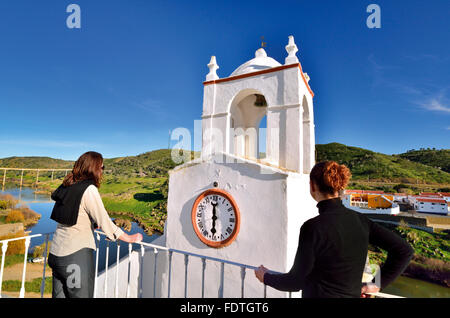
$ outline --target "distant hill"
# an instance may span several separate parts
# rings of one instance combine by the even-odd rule
[[[70,169],[73,167],[74,161],[69,161],[47,157],[29,156],[31,157],[12,157],[4,158],[0,159],[0,167],[15,168],[27,168],[32,169],[41,168]]]
[[[105,169],[111,174],[131,177],[140,176],[142,177],[147,176],[156,177],[163,176],[167,176],[168,171],[172,169],[178,165],[172,159],[171,155],[172,149],[160,149],[135,156],[131,156],[108,159],[104,160]]]
[[[387,155],[360,148],[337,143],[316,144],[316,161],[333,160],[346,165],[351,169],[353,180],[363,180],[368,179],[372,180],[411,183],[421,182],[450,184],[450,173],[443,170],[447,168],[449,150],[429,150],[410,151],[404,154],[394,155]],[[169,171],[178,165],[171,158],[172,149],[160,149],[133,156],[105,159],[106,174],[124,177],[167,177]],[[0,167],[51,168],[72,168],[74,162],[44,157],[13,157],[0,159]],[[426,153],[430,154],[428,159]]]
[[[417,162],[436,168],[440,169],[450,174],[450,149],[443,149],[439,150],[433,149],[422,149],[420,150],[411,150],[405,153],[397,155],[403,158],[412,161]]]
[[[345,165],[349,167],[353,175],[352,179],[365,179],[369,178],[373,180],[401,182],[410,182],[414,183],[418,180],[433,183],[450,183],[450,173],[441,170],[421,163],[408,160],[398,155],[388,155],[371,151],[361,148],[348,146],[337,143],[331,143],[327,144],[316,144],[316,161],[333,160]]]

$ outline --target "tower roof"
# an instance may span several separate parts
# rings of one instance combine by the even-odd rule
[[[234,70],[230,76],[235,76],[244,74],[264,70],[282,65],[273,58],[267,56],[267,54],[263,48],[259,48],[255,53],[255,58],[252,59],[239,66],[238,68]]]

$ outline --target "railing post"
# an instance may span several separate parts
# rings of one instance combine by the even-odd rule
[[[221,298],[225,297],[224,296],[224,269],[225,263],[221,262],[221,267],[220,280],[219,293],[218,297]]]
[[[173,253],[170,249],[169,251],[169,269],[168,286],[168,298],[170,298],[170,292],[171,280],[171,276],[172,260],[172,255]]]
[[[2,258],[0,272],[0,299],[1,297],[2,283],[3,275],[4,265],[6,254],[6,253],[8,246],[8,241],[4,241],[2,244]]]
[[[141,243],[141,257],[140,272],[139,276],[140,280],[139,285],[139,298],[142,298],[143,294],[143,271],[144,259],[145,249],[143,245]]]
[[[204,258],[202,258],[202,298],[204,298],[204,289],[205,275],[206,263],[206,259]]]
[[[21,170],[21,175],[20,186],[20,190],[22,190],[23,180],[23,178],[24,170]]]
[[[241,268],[241,298],[244,298],[244,287],[245,283],[246,269],[243,265]]]
[[[94,287],[93,298],[96,298],[97,282],[98,267],[99,251],[100,240],[100,236],[97,232],[96,236],[98,243],[97,242],[96,253],[96,259],[95,270],[94,283]]]
[[[22,276],[22,283],[19,295],[19,298],[24,298],[25,294],[25,284],[26,270],[27,260],[28,250],[30,242],[30,237],[26,237],[25,240],[25,247],[24,264]]]
[[[48,248],[49,234],[46,234],[45,248],[44,255],[44,261],[43,276],[41,284],[41,298],[43,298],[45,287],[45,277],[47,261],[47,254]]]
[[[156,298],[156,285],[157,267],[157,261],[158,251],[155,247],[154,249],[154,270],[153,287],[153,297]]]
[[[6,178],[6,169],[3,170],[4,172],[3,178],[2,191],[4,191],[5,184]]]
[[[36,182],[35,186],[37,187],[38,183],[39,173],[39,169],[37,169]]]
[[[131,259],[132,243],[129,243],[128,246],[128,274],[127,285],[126,298],[129,298],[130,290],[130,286],[131,268]]]
[[[107,239],[106,253],[105,262],[105,272],[104,289],[104,298],[107,298],[107,291],[108,273],[109,253],[109,249],[110,241],[111,240]]]
[[[119,275],[119,263],[120,245],[120,241],[117,241],[117,249],[116,266],[116,272],[115,289],[115,298],[118,298],[118,291]]]
[[[187,289],[188,279],[187,277],[188,273],[188,269],[189,255],[187,254],[186,253],[184,258],[185,266],[185,283],[184,298],[187,298]]]

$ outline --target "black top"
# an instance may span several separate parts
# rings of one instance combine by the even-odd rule
[[[366,261],[369,243],[378,246],[388,252],[387,260],[381,268],[381,290],[385,287],[404,271],[413,256],[414,251],[410,245],[398,235],[387,229],[375,223],[365,216],[345,207],[339,198],[335,198],[322,201],[317,204],[319,215],[305,222],[301,227],[298,248],[292,268],[287,274],[277,274],[265,273],[264,278],[264,284],[282,291],[295,291],[302,290],[302,297],[306,298],[315,297],[361,297],[362,277]]]
[[[86,189],[91,185],[95,185],[94,181],[90,179],[80,181],[70,186],[64,187],[66,186],[61,185],[52,193],[51,197],[55,202],[55,204],[52,211],[51,218],[57,222],[68,226],[72,226],[76,224],[81,201],[83,195]]]

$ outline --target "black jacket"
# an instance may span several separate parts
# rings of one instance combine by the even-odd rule
[[[61,185],[52,193],[51,197],[55,202],[51,215],[51,219],[61,224],[68,226],[72,226],[76,224],[81,201],[83,195],[88,186],[95,185],[94,181],[90,179],[86,180],[80,181],[70,186],[66,187]]]
[[[264,284],[283,291],[295,291],[302,290],[302,297],[306,298],[333,297],[361,297],[362,277],[367,255],[369,243],[378,246],[388,252],[387,260],[381,268],[381,290],[385,287],[404,271],[413,256],[414,251],[410,245],[398,235],[375,223],[365,216],[345,207],[339,198],[321,201],[317,205],[320,215],[307,221],[301,227],[297,253],[291,270],[285,274],[277,274],[265,273],[264,278]]]

